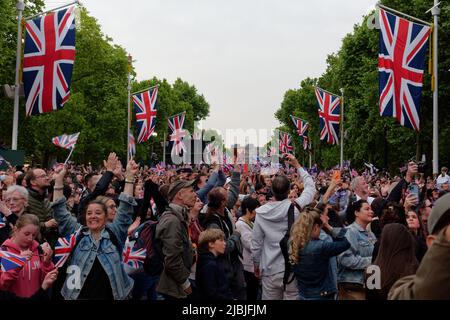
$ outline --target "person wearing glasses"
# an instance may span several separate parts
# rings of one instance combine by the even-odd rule
[[[12,185],[3,193],[3,197],[4,201],[0,201],[0,244],[2,243],[7,239],[8,239],[17,220],[23,213],[25,209],[28,204],[28,193],[27,189],[21,186],[16,185]]]
[[[48,189],[50,186],[51,179],[43,169],[35,168],[29,170],[26,175],[25,178],[29,194],[28,201],[28,205],[26,208],[24,213],[34,214],[39,218],[40,224],[40,236],[39,241],[43,243],[46,239],[52,247],[57,240],[58,236],[57,227],[57,223],[55,219],[53,219],[53,209],[51,208],[51,204],[47,196]]]

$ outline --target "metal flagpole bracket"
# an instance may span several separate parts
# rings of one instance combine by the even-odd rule
[[[440,10],[439,6],[441,2],[439,2],[436,4],[431,8],[424,13],[429,13],[431,10],[432,15],[440,15],[441,8]]]
[[[16,4],[17,11],[18,10],[23,11],[25,9],[25,5],[23,1],[24,0],[18,0]]]

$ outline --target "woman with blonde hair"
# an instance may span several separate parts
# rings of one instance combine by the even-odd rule
[[[346,229],[342,228],[332,228],[328,223],[327,216],[321,214],[320,210],[313,208],[307,208],[301,213],[300,217],[295,223],[292,228],[289,243],[289,250],[291,263],[294,264],[294,273],[296,277],[299,293],[300,300],[334,300],[337,293],[337,289],[336,284],[330,272],[330,258],[336,256],[349,248],[350,244],[345,237]],[[334,242],[330,242],[320,239],[321,228],[332,236]]]

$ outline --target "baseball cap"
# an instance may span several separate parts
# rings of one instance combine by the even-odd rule
[[[192,187],[195,181],[196,180],[187,181],[183,180],[179,180],[174,182],[170,185],[168,192],[168,198],[170,202],[180,190],[184,188]]]
[[[434,203],[431,214],[430,215],[427,222],[429,234],[433,234],[433,232],[437,225],[442,221],[443,221],[444,216],[448,216],[450,213],[450,193],[447,193],[447,194],[441,197]]]

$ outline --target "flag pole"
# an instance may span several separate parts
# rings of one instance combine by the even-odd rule
[[[137,91],[138,92],[133,92],[132,95],[138,94],[149,90],[156,87],[159,87],[159,84],[153,86]]]
[[[129,136],[131,121],[131,111],[130,113],[131,105],[131,71],[132,61],[132,57],[129,53],[128,58],[128,83],[127,88],[128,92],[128,96],[127,117],[127,134],[126,132],[127,137],[126,142],[127,140],[127,163],[130,159],[130,154],[129,145],[130,141],[129,140]]]
[[[325,92],[333,96],[335,96],[339,97],[339,95],[335,94],[320,87],[318,87],[316,86],[315,88]]]
[[[434,18],[433,31],[433,77],[432,81],[433,85],[433,157],[432,161],[433,165],[433,175],[437,176],[439,173],[438,156],[439,158],[438,143],[438,84],[438,27],[440,11],[439,4],[438,0],[434,0],[434,5],[432,9],[431,7],[431,12]]]
[[[341,120],[340,118],[341,124],[341,137],[340,156],[340,165],[341,171],[343,168],[343,161],[344,143],[344,88],[341,88],[340,90],[342,95],[341,98]]]
[[[74,146],[73,149],[72,147],[68,157],[67,158],[64,163],[64,165],[66,165],[72,154],[75,148]]]
[[[17,150],[18,132],[19,105],[19,100],[20,78],[20,70],[21,58],[22,46],[21,48],[22,40],[22,21],[23,11],[25,7],[23,0],[17,0],[16,7],[18,11],[18,25],[17,42],[16,61],[16,65],[14,99],[13,126],[12,135],[12,139],[11,150]]]
[[[309,141],[309,169],[313,168],[312,167],[312,152],[311,145],[311,141]]]
[[[163,143],[162,141],[163,147],[162,146],[163,154],[163,162],[165,166],[166,164],[166,148],[165,150],[166,144],[166,133],[164,130]]]
[[[56,8],[54,8],[50,10],[45,11],[32,16],[26,17],[25,20],[30,20],[37,17],[45,14],[51,12],[56,11],[63,8],[70,6],[74,4],[80,4],[78,0],[67,4],[60,6]]]

